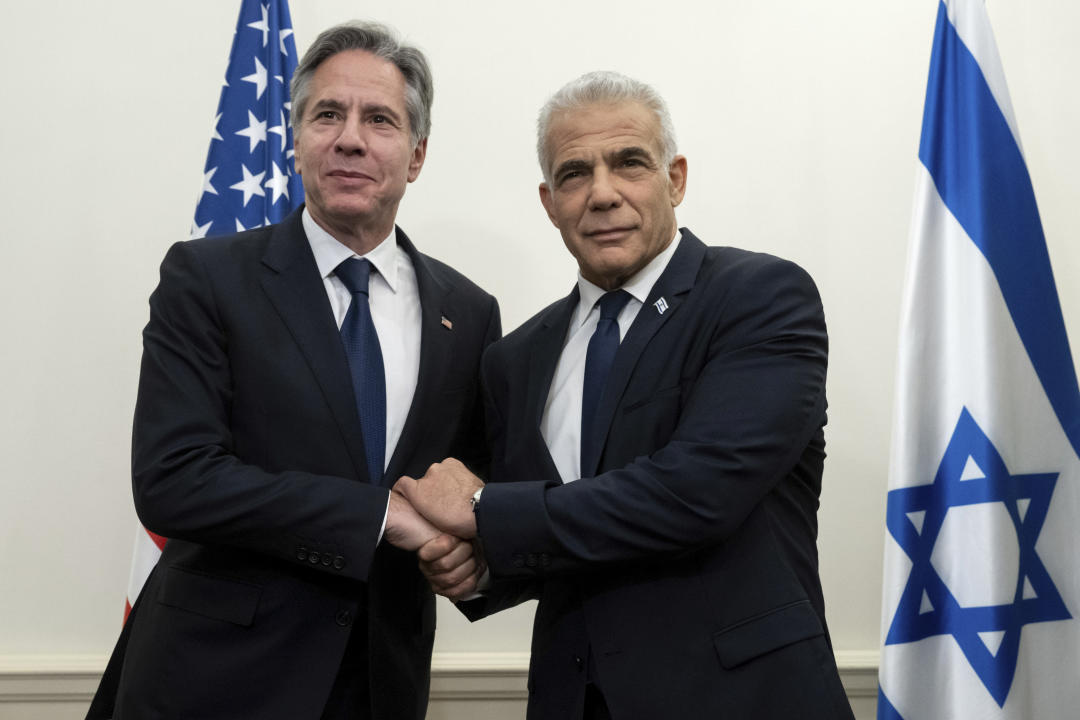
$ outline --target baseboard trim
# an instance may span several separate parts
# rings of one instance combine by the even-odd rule
[[[880,659],[880,652],[876,650],[864,650],[860,651],[837,651],[836,659],[843,685],[850,700],[867,699],[876,700],[878,692],[878,670]]]
[[[0,705],[18,703],[87,703],[91,700],[107,661],[107,655],[0,655]],[[519,700],[527,698],[526,685],[529,653],[493,653],[441,652],[433,656],[431,701]],[[839,651],[836,657],[845,689],[850,699],[876,698],[879,652],[875,650],[863,651]]]
[[[0,706],[7,704],[64,704],[75,703],[88,704],[92,698],[108,660],[108,656],[100,655],[0,655]]]

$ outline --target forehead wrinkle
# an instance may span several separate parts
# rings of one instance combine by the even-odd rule
[[[338,109],[344,108],[345,104],[336,98],[329,97],[320,99],[310,104],[313,109],[325,108]]]
[[[639,145],[630,145],[619,147],[606,151],[605,155],[605,159],[609,162],[622,160],[630,158],[642,158],[654,162],[655,160],[653,152],[647,147]]]
[[[578,160],[591,163],[598,156],[606,162],[615,157],[643,156],[655,161],[657,153],[652,146],[657,145],[657,139],[646,133],[621,130],[613,132],[613,128],[604,128],[575,134],[572,138],[555,139],[556,143],[552,149],[556,166],[560,168],[563,163]],[[559,161],[560,156],[568,158],[564,161]]]

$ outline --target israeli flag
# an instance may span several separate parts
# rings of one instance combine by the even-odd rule
[[[902,316],[895,419],[888,494],[878,719],[914,720],[1064,719],[1080,717],[1080,455],[1080,396],[1038,212],[1000,62],[982,0],[948,0],[939,5],[919,153],[920,162]]]

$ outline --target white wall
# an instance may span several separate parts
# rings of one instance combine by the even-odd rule
[[[575,268],[538,204],[533,125],[538,106],[560,84],[592,68],[616,69],[653,83],[669,101],[689,170],[689,191],[678,218],[711,244],[732,244],[791,257],[811,271],[823,293],[831,338],[829,454],[820,518],[821,569],[834,641],[841,652],[877,649],[884,504],[898,313],[923,100],[936,1],[800,0],[754,3],[737,0],[509,3],[422,0],[394,3],[292,0],[297,45],[302,49],[326,26],[372,10],[428,51],[436,73],[434,129],[423,174],[407,193],[398,221],[426,252],[449,261],[500,298],[507,330],[570,288]],[[104,655],[118,631],[135,523],[128,482],[129,437],[146,303],[165,249],[189,230],[238,5],[225,0],[70,2],[5,2],[0,9],[7,21],[0,56],[5,73],[0,194],[5,221],[0,271],[0,656]],[[1080,267],[1076,166],[1080,166],[1079,45],[1080,5],[1062,0],[990,1],[989,6],[1040,206],[1067,323],[1075,339],[1080,318],[1080,291],[1071,281]],[[443,606],[437,651],[527,651],[529,613],[491,619],[471,628]]]

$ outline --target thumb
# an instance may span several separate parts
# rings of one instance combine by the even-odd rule
[[[411,477],[407,476],[402,476],[395,484],[393,487],[393,491],[402,495],[407,499],[411,499],[411,497],[416,491],[418,485],[418,481]]]
[[[445,556],[455,549],[462,542],[454,536],[443,533],[424,544],[418,551],[418,556],[421,561],[430,562]]]

